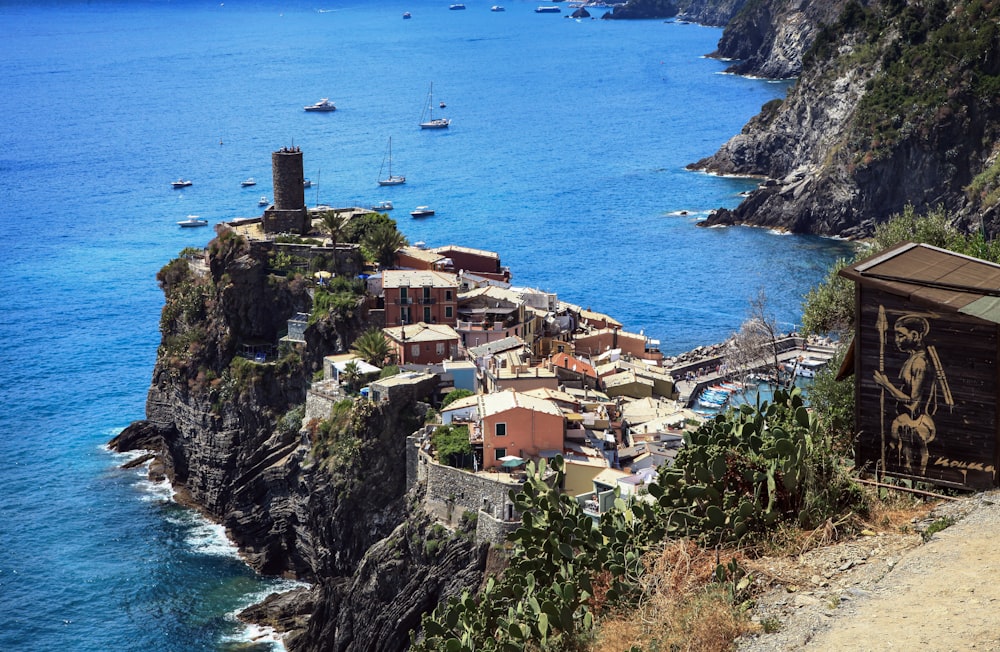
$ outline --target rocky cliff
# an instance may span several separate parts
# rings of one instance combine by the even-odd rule
[[[110,444],[117,450],[151,449],[158,452],[149,472],[170,478],[182,499],[224,524],[249,564],[261,572],[301,578],[316,583],[312,591],[301,591],[254,615],[296,630],[288,641],[289,650],[403,650],[422,614],[444,596],[479,584],[485,552],[465,537],[435,530],[438,543],[427,547],[429,522],[405,497],[405,438],[418,426],[427,407],[412,400],[396,400],[376,405],[366,401],[341,403],[341,421],[332,428],[313,423],[302,431],[303,409],[307,384],[326,347],[352,341],[366,324],[361,306],[350,318],[324,317],[307,330],[308,347],[286,345],[273,349],[289,317],[312,306],[307,285],[301,278],[270,273],[267,244],[252,245],[224,230],[209,246],[206,261],[178,259],[166,266],[157,276],[167,298],[161,321],[162,340],[147,401],[146,420],[133,424]],[[268,353],[265,361],[250,361],[239,354],[248,350]]]
[[[803,33],[794,43],[812,43],[802,58],[802,73],[785,100],[770,103],[715,154],[690,167],[722,174],[758,175],[767,181],[734,210],[719,210],[706,224],[751,224],[798,232],[862,237],[871,233],[875,225],[910,205],[920,213],[938,206],[950,212],[959,224],[996,233],[1000,170],[996,146],[1000,116],[1000,39],[997,34],[1000,5],[972,0],[937,0],[926,3],[907,3],[897,0],[867,3],[787,3],[776,0],[762,0],[746,8],[728,27],[719,51],[729,56],[749,56],[754,41],[771,42],[772,59],[782,31]],[[836,19],[817,29],[828,15],[811,10],[811,6],[844,7]]]

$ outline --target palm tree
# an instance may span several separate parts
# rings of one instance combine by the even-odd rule
[[[333,211],[324,211],[320,216],[323,231],[329,236],[332,242],[334,273],[337,273],[339,260],[336,249],[338,242],[342,240],[345,232],[347,221],[340,213]]]
[[[373,327],[360,335],[354,342],[351,347],[351,352],[358,356],[370,364],[380,367],[384,366],[390,359],[392,354],[389,343],[381,329],[377,327]]]
[[[390,268],[394,265],[396,252],[402,247],[408,244],[406,238],[397,229],[394,224],[390,224],[386,222],[382,222],[375,225],[373,229],[366,234],[363,244],[383,269]]]
[[[342,377],[349,393],[355,392],[360,384],[362,375],[359,367],[356,361],[351,361],[346,364],[342,373]]]

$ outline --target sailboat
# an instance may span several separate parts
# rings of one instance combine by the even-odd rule
[[[384,157],[377,182],[379,186],[391,186],[404,184],[406,180],[404,176],[392,174],[392,160],[391,137],[390,137],[388,142],[387,153]],[[382,176],[382,170],[386,165],[386,161],[388,161],[388,177],[383,179]]]
[[[432,96],[433,88],[432,82],[430,88],[426,105],[421,117],[420,129],[441,129],[448,128],[450,124],[450,120],[446,118],[433,118],[433,100]],[[424,120],[425,115],[429,119]]]

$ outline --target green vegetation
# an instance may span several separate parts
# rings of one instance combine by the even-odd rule
[[[322,319],[332,315],[342,320],[347,320],[353,317],[359,306],[360,300],[365,296],[365,286],[362,280],[339,277],[334,278],[326,285],[317,287],[314,292],[313,307],[308,322],[311,325]]]
[[[370,364],[381,367],[390,361],[391,353],[389,343],[381,329],[377,327],[372,327],[360,335],[351,346],[351,352],[355,354]]]
[[[762,541],[776,524],[790,522],[809,527],[864,506],[860,492],[843,470],[798,391],[776,392],[774,401],[723,414],[685,437],[685,445],[673,467],[662,469],[659,483],[649,486],[653,501],[615,499],[615,505],[595,525],[575,499],[553,488],[561,484],[564,471],[561,456],[551,463],[555,478],[549,478],[545,464],[528,463],[528,478],[520,492],[511,491],[511,498],[522,515],[522,524],[509,538],[514,548],[508,570],[498,578],[491,578],[475,598],[468,594],[450,600],[423,619],[424,640],[412,643],[414,651],[447,650],[463,651],[619,649],[610,643],[611,622],[623,627],[617,614],[639,609],[644,613],[668,592],[657,589],[673,572],[684,572],[700,549],[702,564],[709,569],[690,601],[670,613],[688,613],[683,627],[709,627],[728,643],[741,626],[737,607],[747,599],[750,581],[734,553],[721,551]],[[673,632],[658,628],[645,633],[653,649],[677,649]],[[601,627],[599,642],[597,626],[602,619],[609,621],[608,633]],[[694,540],[719,549],[713,553],[706,547],[692,548]],[[716,638],[713,650],[725,646]],[[718,555],[714,564],[703,561]]]
[[[811,48],[803,57],[803,66],[836,60],[843,44],[853,45],[839,63],[844,69],[874,70],[856,111],[848,140],[856,153],[855,163],[863,166],[891,155],[898,144],[906,140],[925,143],[943,126],[963,120],[978,107],[988,110],[1000,90],[1000,76],[995,57],[983,55],[997,51],[1000,44],[1000,4],[986,0],[929,0],[922,2],[891,1],[865,7],[858,2],[849,3],[837,21],[820,30]],[[957,147],[948,159],[953,174],[957,169],[951,161],[961,155]]]
[[[373,406],[369,401],[346,399],[334,404],[329,418],[309,425],[313,439],[312,456],[323,464],[330,473],[345,478],[351,469],[355,469],[359,463],[367,421],[373,414]]]
[[[938,519],[931,523],[922,534],[922,539],[926,541],[930,540],[934,534],[948,528],[956,522],[955,517],[947,516]]]
[[[467,426],[454,426],[444,425],[438,427],[431,436],[431,440],[436,453],[437,461],[442,464],[462,468],[470,466],[467,462],[472,451],[469,435],[469,430]]]
[[[440,407],[443,409],[458,399],[474,395],[474,392],[466,389],[454,389],[447,394],[442,400]]]

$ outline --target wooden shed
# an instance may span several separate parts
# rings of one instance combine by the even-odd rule
[[[855,282],[856,328],[853,350],[857,426],[856,463],[874,473],[914,479],[940,485],[982,490],[996,486],[1000,435],[997,408],[1000,398],[998,332],[1000,325],[1000,265],[926,245],[905,242],[842,270],[840,275]]]

